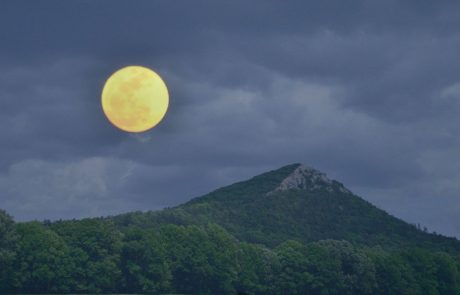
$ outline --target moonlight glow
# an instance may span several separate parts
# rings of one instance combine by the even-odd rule
[[[157,125],[163,118],[168,108],[169,98],[167,87],[159,75],[147,68],[139,66],[128,66],[115,72],[106,82],[102,92],[102,107],[105,114],[110,122],[117,127],[125,131],[132,132],[142,132],[150,129]]]

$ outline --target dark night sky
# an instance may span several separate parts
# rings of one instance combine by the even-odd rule
[[[460,6],[457,1],[93,1],[14,1],[0,1],[0,205],[18,220],[68,218],[106,215],[135,210],[157,209],[178,204],[216,188],[291,163],[300,162],[318,169],[343,183],[354,192],[396,216],[444,234],[460,237]],[[136,135],[125,133],[111,126],[101,112],[100,95],[104,81],[114,71],[131,63],[151,67],[163,77],[170,90],[170,109],[162,123],[150,132]]]

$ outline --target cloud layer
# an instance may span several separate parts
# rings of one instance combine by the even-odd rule
[[[289,163],[300,162],[316,167],[342,182],[353,191],[395,215],[441,233],[460,236],[460,167],[457,160],[460,156],[460,67],[459,60],[460,36],[456,29],[460,24],[460,6],[453,1],[439,1],[429,5],[414,1],[357,2],[324,1],[320,4],[306,1],[253,1],[250,6],[242,1],[151,2],[83,1],[64,4],[60,1],[34,2],[6,1],[0,11],[0,64],[3,70],[0,74],[0,193],[0,204],[19,220],[68,218],[114,214],[134,210],[152,210],[175,205],[213,189]],[[170,110],[159,127],[145,134],[130,135],[113,128],[103,116],[99,102],[101,87],[110,73],[127,64],[139,64],[154,68],[164,77],[171,94]]]

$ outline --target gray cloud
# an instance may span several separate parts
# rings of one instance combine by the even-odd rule
[[[177,204],[215,188],[292,162],[303,162],[324,171],[364,197],[399,217],[449,235],[460,236],[458,197],[460,193],[458,168],[460,125],[460,68],[456,63],[460,41],[458,33],[460,6],[454,1],[440,1],[428,4],[417,1],[354,2],[332,1],[289,1],[218,2],[212,1],[176,2],[136,1],[136,5],[122,1],[81,1],[64,4],[60,1],[35,2],[7,1],[0,10],[0,64],[3,70],[0,74],[0,168],[0,207],[7,209],[20,220],[104,215],[135,210],[156,209]],[[101,86],[113,70],[128,64],[140,64],[154,68],[165,78],[171,93],[170,110],[162,123],[149,133],[136,135],[126,134],[112,127],[102,115],[99,100]]]

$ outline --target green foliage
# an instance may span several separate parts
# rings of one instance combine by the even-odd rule
[[[19,237],[14,265],[14,272],[11,284],[18,292],[42,293],[46,292],[69,291],[69,282],[67,279],[72,266],[69,250],[63,239],[54,232],[46,228],[41,224],[37,222],[17,224],[17,230]]]
[[[218,190],[181,206],[156,212],[136,212],[103,219],[89,219],[40,223],[34,222],[16,224],[4,211],[0,211],[0,293],[144,293],[235,294],[240,293],[262,295],[293,294],[328,295],[460,295],[460,243],[456,240],[426,233],[391,216],[345,190],[339,183],[332,181],[326,186],[319,186],[312,190],[273,191],[296,167],[297,163]]]
[[[17,245],[17,234],[15,228],[13,219],[4,211],[0,209],[0,292],[8,289],[10,284],[12,280],[10,276],[12,272],[12,266],[15,256],[16,249]]]
[[[59,222],[52,224],[51,228],[59,234],[65,241],[70,249],[75,267],[74,267],[71,275],[74,280],[74,289],[79,292],[89,292],[114,291],[120,288],[121,277],[120,264],[122,244],[122,233],[110,222],[105,220],[95,219],[86,219],[79,221],[71,221]]]
[[[327,240],[306,245],[293,241],[287,241],[275,249],[280,261],[281,267],[276,280],[276,285],[278,289],[276,293],[281,294],[289,293],[296,294],[375,294],[376,282],[374,265],[370,258],[361,250],[356,248],[348,242],[342,241]]]
[[[166,259],[166,247],[160,236],[156,232],[149,230],[142,230],[138,228],[129,228],[124,233],[124,237],[122,255],[122,270],[125,283],[124,289],[130,292],[147,293],[157,293],[166,292],[170,287],[172,277],[168,262]]]
[[[236,290],[250,294],[272,294],[275,292],[273,283],[280,267],[278,258],[276,254],[268,249],[257,245],[246,243],[240,243],[238,249],[237,257],[238,267],[238,278],[235,284]]]
[[[275,280],[276,284],[276,293],[283,294],[289,293],[290,294],[305,294],[310,288],[314,276],[308,271],[309,262],[307,258],[305,246],[298,242],[294,241],[287,241],[281,245],[276,249],[276,253],[280,262],[280,268]]]
[[[161,232],[166,242],[172,270],[173,278],[174,291],[181,293],[192,293],[209,294],[213,293],[228,294],[234,292],[232,284],[236,277],[236,242],[231,236],[218,226],[214,225],[210,225],[205,228],[200,228],[195,226],[185,227],[169,225],[161,228]]]
[[[405,295],[419,294],[422,292],[416,282],[413,271],[409,263],[401,255],[384,251],[380,249],[377,249],[370,253],[375,266],[378,285],[376,294],[386,295],[384,294]]]
[[[438,290],[440,294],[460,294],[460,270],[457,264],[458,260],[456,261],[449,255],[445,253],[435,253],[433,264],[434,263],[436,267],[436,272],[435,274],[438,285]]]
[[[388,251],[380,247],[372,248],[357,246],[345,241],[329,240],[307,243],[291,240],[286,241],[274,249],[238,241],[219,225],[194,226],[162,225],[155,229],[145,229],[137,227],[128,227],[120,231],[109,221],[97,219],[78,221],[57,222],[48,226],[35,222],[17,224],[13,232],[17,232],[12,265],[9,276],[4,271],[0,279],[8,284],[2,289],[11,293],[82,292],[104,293],[111,292],[142,293],[235,294],[240,291],[249,294],[301,294],[326,295],[407,294],[411,295],[434,294],[460,294],[459,259],[444,252],[434,252],[419,248],[414,248]]]
[[[177,207],[155,212],[122,214],[111,219],[121,227],[132,225],[148,228],[154,228],[165,224],[188,225],[193,224],[201,226],[211,223],[220,225],[239,240],[267,246],[273,248],[290,239],[306,243],[327,239],[345,240],[355,244],[371,246],[382,246],[389,250],[410,247],[420,247],[436,251],[442,251],[454,254],[460,253],[460,243],[455,239],[424,232],[409,224],[390,215],[350,192],[340,189],[343,185],[333,180],[329,186],[323,186],[313,190],[298,190],[272,191],[300,164],[294,164],[255,177],[251,179],[222,188]]]

